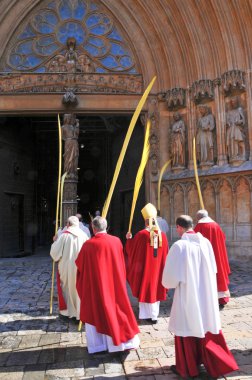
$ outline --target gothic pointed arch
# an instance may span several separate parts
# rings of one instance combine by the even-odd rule
[[[77,71],[84,72],[107,73],[122,73],[135,74],[139,72],[139,66],[131,46],[119,24],[102,4],[94,0],[44,0],[24,19],[8,42],[0,63],[0,70],[4,72],[56,72],[67,71],[66,61],[72,61],[76,66]]]

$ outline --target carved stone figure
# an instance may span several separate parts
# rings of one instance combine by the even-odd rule
[[[200,116],[197,125],[196,146],[197,144],[197,159],[202,163],[213,163],[214,156],[213,149],[214,151],[213,131],[215,127],[215,121],[213,116],[210,112],[208,106],[204,105],[199,105],[198,110],[199,108]]]
[[[68,177],[77,177],[77,172],[79,152],[78,140],[79,132],[79,121],[74,114],[64,114],[64,123],[62,127],[62,138],[64,141],[64,172],[68,172]]]
[[[67,69],[68,72],[75,72],[76,70],[76,64],[78,56],[75,50],[76,46],[76,42],[75,38],[71,37],[69,39],[68,37],[67,44],[68,50],[66,53],[65,57],[66,61]]]
[[[173,116],[175,122],[174,123],[171,130],[172,134],[171,143],[172,141],[171,149],[172,161],[172,165],[174,166],[178,166],[183,167],[185,164],[185,126],[184,121],[183,121],[179,112],[175,112]]]
[[[227,153],[229,157],[229,160],[239,159],[245,160],[245,133],[244,135],[245,118],[244,113],[242,107],[238,107],[238,101],[237,97],[233,97],[230,101],[230,109],[227,113],[226,118],[226,137]]]

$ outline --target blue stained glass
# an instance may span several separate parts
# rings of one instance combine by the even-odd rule
[[[133,65],[133,63],[130,57],[129,56],[125,56],[120,59],[120,64],[124,67],[129,67]]]
[[[66,1],[62,2],[60,7],[59,8],[59,12],[62,19],[64,20],[68,19],[72,17],[72,10],[70,4],[69,5]]]
[[[32,52],[32,41],[28,40],[30,41],[26,41],[21,43],[17,46],[16,51],[18,53],[28,54]]]
[[[91,45],[87,44],[86,46],[85,44],[85,49],[91,56],[95,56],[96,57],[100,55],[100,50],[97,48]]]
[[[79,23],[69,22],[64,24],[59,28],[57,36],[59,41],[63,44],[65,45],[69,37],[73,37],[76,39],[77,43],[78,44],[82,44],[84,41],[85,37],[85,33],[83,28]]]
[[[104,73],[108,71],[106,70],[105,69],[101,67],[97,67],[96,70],[97,73]]]
[[[36,35],[32,30],[31,26],[29,24],[24,31],[24,32],[19,35],[18,38],[19,39],[23,39],[36,36]]]
[[[36,69],[35,72],[42,73],[46,72],[46,68],[44,67],[40,67]]]
[[[118,67],[118,64],[113,56],[110,55],[106,57],[101,60],[101,62],[102,62],[104,66],[106,66],[110,68],[114,68]]]
[[[74,11],[73,17],[78,20],[82,20],[86,12],[86,4],[81,2],[82,3],[79,3],[77,7]]]
[[[36,70],[36,72],[46,72],[49,68],[44,66],[45,56],[47,62],[52,59],[55,54],[65,55],[67,51],[66,43],[69,37],[75,38],[77,51],[78,56],[83,49],[91,57],[93,56],[98,64],[99,60],[103,67],[97,67],[96,72],[101,73],[108,72],[111,70],[120,72],[125,71],[132,73],[136,73],[137,71],[134,65],[134,58],[131,50],[128,45],[123,43],[123,37],[114,24],[110,16],[106,15],[100,7],[92,0],[50,0],[46,6],[38,11],[24,27],[23,31],[17,36],[19,42],[13,44],[10,56],[10,64],[16,70]],[[5,64],[9,72],[8,63]]]
[[[116,28],[113,28],[113,31],[106,37],[120,41],[122,41],[122,38],[117,31]]]
[[[50,24],[57,25],[58,21],[58,20],[55,14],[54,13],[50,13],[48,14],[47,15],[47,20]]]
[[[22,57],[20,55],[16,54],[12,54],[10,57],[10,64],[14,66],[16,66],[20,64],[21,64],[22,60]]]
[[[134,68],[130,70],[129,73],[135,74],[136,73],[137,73],[136,69]]]
[[[91,16],[87,18],[86,23],[87,26],[90,27],[94,26],[95,25],[99,24],[100,20],[100,17],[97,15],[91,15]]]
[[[105,25],[100,24],[100,25],[95,26],[91,28],[90,28],[92,33],[96,35],[101,35],[105,34],[107,29]]]
[[[103,40],[98,38],[94,38],[92,37],[88,39],[88,42],[98,47],[102,47],[106,45],[105,44]]]
[[[42,61],[42,59],[37,56],[33,55],[27,57],[27,62],[30,68],[31,67],[35,66],[41,63]]]
[[[55,40],[54,37],[50,36],[51,37],[42,37],[36,41],[36,46],[47,46],[53,43],[54,43]]]
[[[111,53],[117,55],[125,55],[127,52],[119,45],[115,43],[111,43]]]

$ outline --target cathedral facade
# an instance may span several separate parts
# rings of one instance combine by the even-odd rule
[[[122,237],[126,234],[135,177],[141,154],[140,149],[147,119],[151,119],[150,152],[144,184],[135,215],[138,227],[140,210],[147,201],[157,205],[158,197],[158,183],[161,167],[170,160],[161,182],[161,215],[168,221],[170,242],[176,240],[175,219],[181,214],[189,214],[195,219],[196,211],[201,208],[195,179],[194,160],[196,156],[200,184],[204,205],[212,219],[216,220],[225,231],[229,256],[235,258],[249,259],[252,251],[252,153],[252,80],[251,69],[252,35],[251,30],[252,0],[2,0],[0,4],[0,143],[1,171],[0,200],[4,223],[1,230],[0,256],[18,256],[35,251],[38,246],[49,241],[53,228],[55,201],[57,186],[57,115],[66,128],[78,129],[78,134],[74,136],[75,162],[67,176],[63,202],[65,217],[83,209],[92,213],[103,206],[129,121],[145,89],[155,76],[156,80],[141,113],[110,208],[111,231]]]

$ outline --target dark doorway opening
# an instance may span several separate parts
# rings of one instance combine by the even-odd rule
[[[51,116],[32,116],[6,117],[1,119],[0,138],[0,166],[2,177],[0,188],[0,205],[5,222],[5,226],[16,226],[16,231],[0,229],[1,240],[0,247],[0,256],[13,256],[33,253],[38,247],[50,244],[55,230],[54,223],[56,215],[56,203],[58,176],[58,138],[57,115]],[[77,115],[80,122],[79,149],[79,163],[77,197],[78,211],[83,215],[85,222],[89,223],[91,215],[97,210],[101,211],[108,193],[116,165],[130,121],[131,115],[111,115],[97,116]],[[109,224],[109,232],[118,236],[123,239],[127,231],[132,196],[137,170],[141,159],[144,131],[142,124],[138,121],[131,138],[112,198],[107,217]],[[133,233],[143,226],[140,210],[144,205],[145,200],[144,183],[139,195],[133,223]],[[18,248],[13,252],[13,245]]]

